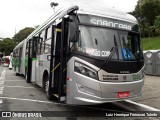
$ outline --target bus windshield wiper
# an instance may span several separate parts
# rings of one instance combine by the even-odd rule
[[[106,59],[104,63],[101,65],[104,65],[109,62],[116,51],[118,51],[118,46],[115,35],[114,36],[114,42],[115,46],[111,48],[110,53],[110,54]],[[119,60],[119,55],[118,58]]]
[[[102,65],[104,65],[110,61],[113,55],[116,51],[118,48],[119,47],[115,46],[111,48],[110,53],[110,54]]]

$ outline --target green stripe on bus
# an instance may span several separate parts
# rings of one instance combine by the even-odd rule
[[[32,58],[32,62],[33,61],[37,60],[37,58]]]

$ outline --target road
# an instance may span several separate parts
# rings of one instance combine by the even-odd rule
[[[142,97],[134,100],[128,100],[120,102],[108,103],[102,105],[82,106],[76,106],[57,103],[56,100],[51,101],[47,100],[45,92],[43,89],[36,85],[31,83],[27,84],[24,77],[22,76],[16,76],[13,70],[10,70],[6,67],[0,66],[0,110],[3,111],[15,111],[22,112],[29,111],[29,112],[33,111],[37,112],[46,111],[55,112],[55,111],[58,113],[55,113],[55,117],[49,117],[49,115],[53,115],[53,113],[46,113],[47,117],[39,118],[41,117],[35,118],[20,118],[15,116],[13,117],[0,118],[0,120],[20,120],[24,119],[29,120],[94,120],[92,119],[97,120],[97,119],[102,120],[159,120],[160,118],[156,117],[109,117],[110,113],[107,118],[105,113],[122,112],[127,113],[127,114],[131,111],[158,111],[160,108],[160,77],[148,76],[146,76],[145,85],[144,85]],[[75,117],[76,115],[76,111],[80,113],[82,113],[78,115],[84,116],[82,117]],[[67,116],[63,115],[67,113]],[[57,112],[58,111],[64,111],[62,112]],[[57,117],[58,115],[62,117]],[[91,113],[88,111],[92,111]],[[104,112],[104,117],[103,115]]]

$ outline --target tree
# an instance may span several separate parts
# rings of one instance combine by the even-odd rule
[[[16,45],[16,44],[13,39],[7,38],[6,38],[4,39],[2,40],[4,41],[0,41],[0,48],[1,52],[2,52],[6,55],[10,55],[10,54],[13,50]]]
[[[142,5],[141,9],[142,17],[144,17],[149,21],[147,22],[151,25],[149,26],[152,26],[154,25],[154,21],[156,17],[156,16],[160,15],[160,0],[152,0],[150,1],[149,1]]]
[[[151,35],[153,36],[155,31],[154,24],[154,23],[156,16],[160,15],[160,0],[138,0],[137,4],[134,11],[133,11],[129,13],[136,17],[140,24],[141,32],[143,37],[147,37]]]
[[[19,43],[20,42],[26,38],[28,38],[26,37],[34,31],[34,28],[28,27],[25,28],[21,30],[16,34],[15,34],[13,38],[15,42]]]
[[[154,23],[155,28],[160,30],[160,16],[157,16]]]

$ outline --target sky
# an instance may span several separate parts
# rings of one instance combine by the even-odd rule
[[[51,16],[54,12],[53,8],[49,7],[51,2],[55,2],[59,3],[59,6],[64,4],[67,3],[79,2],[83,4],[87,4],[97,6],[106,6],[110,8],[118,9],[118,10],[126,12],[130,12],[133,11],[136,5],[138,0],[1,0],[0,5],[0,37],[4,38],[9,37],[11,38],[17,33],[22,29],[26,27],[34,27],[38,25],[40,25]]]

